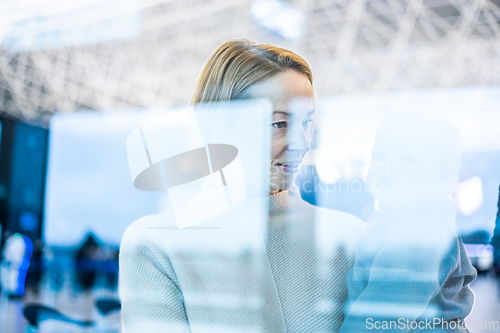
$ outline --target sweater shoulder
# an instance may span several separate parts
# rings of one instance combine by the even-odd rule
[[[330,225],[334,227],[338,230],[345,230],[357,234],[361,234],[364,230],[367,224],[359,218],[351,214],[344,212],[327,208],[321,207],[316,206],[309,203],[302,199],[298,190],[299,189],[294,189],[290,192],[293,199],[299,202],[302,207],[300,208],[307,211],[313,215],[316,221],[321,224],[325,223]]]
[[[344,212],[321,207],[316,207],[317,211],[317,216],[321,219],[328,221],[331,223],[335,223],[339,224],[344,227],[353,231],[363,232],[367,224],[359,218],[351,214]]]
[[[163,229],[176,228],[175,219],[171,212],[166,212],[168,213],[155,214],[142,217],[138,219],[128,226],[122,238],[120,250],[135,248],[143,246],[153,247],[158,244],[161,240],[159,237],[160,233],[158,231]]]
[[[306,205],[314,217],[316,241],[317,250],[324,255],[328,256],[335,253],[342,247],[348,253],[352,253],[358,240],[362,235],[367,224],[357,217],[348,213],[336,210],[315,206],[303,201],[303,205]]]

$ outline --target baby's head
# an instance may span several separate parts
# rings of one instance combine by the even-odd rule
[[[461,141],[459,132],[453,124],[444,118],[427,112],[417,111],[396,111],[384,119],[376,134],[368,176],[368,185],[373,195],[382,205],[387,206],[409,202],[415,199],[435,195],[446,196],[453,192],[458,178],[458,171],[461,161]]]

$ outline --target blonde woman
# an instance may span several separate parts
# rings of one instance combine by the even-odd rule
[[[269,215],[262,260],[252,261],[242,255],[241,264],[229,266],[202,253],[196,260],[174,253],[168,245],[173,239],[151,226],[160,225],[158,216],[150,216],[137,221],[129,227],[122,241],[120,257],[120,293],[122,301],[122,315],[125,332],[337,332],[342,324],[344,305],[347,294],[346,275],[352,265],[353,244],[364,227],[364,222],[348,214],[314,207],[303,201],[293,184],[295,173],[310,147],[314,118],[314,98],[312,72],[306,61],[291,51],[269,45],[257,44],[247,40],[234,40],[222,44],[210,58],[200,77],[192,102],[198,103],[246,99],[269,99],[273,107],[270,169]],[[299,97],[301,108],[290,108],[291,102]],[[236,207],[231,213],[237,219],[240,207]]]

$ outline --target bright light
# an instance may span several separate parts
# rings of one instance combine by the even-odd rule
[[[455,191],[455,197],[458,208],[461,214],[465,216],[469,216],[473,214],[480,209],[483,202],[483,190],[481,178],[479,176],[475,176],[471,178],[458,184]]]
[[[57,48],[135,38],[140,32],[140,18],[142,9],[140,0],[73,0],[69,1],[57,0],[19,0],[5,4],[0,7],[0,42],[2,47],[15,51],[24,51]]]
[[[255,0],[251,2],[250,13],[253,19],[264,28],[273,32],[285,39],[293,41],[299,39],[305,33],[305,27],[306,17],[305,13],[284,1],[280,0]]]
[[[320,150],[315,156],[315,164],[317,172],[319,177],[322,182],[328,184],[332,184],[338,181],[341,177],[340,171],[339,171],[338,167],[334,164],[332,160],[328,159],[328,155],[324,154],[323,155]]]

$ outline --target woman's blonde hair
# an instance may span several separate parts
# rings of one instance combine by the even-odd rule
[[[288,69],[294,70],[305,75],[312,84],[312,74],[308,63],[298,55],[288,50],[270,45],[259,44],[243,39],[227,41],[219,47],[210,58],[205,66],[199,79],[192,99],[192,103],[223,101],[248,98],[245,92],[247,88],[259,81]]]

